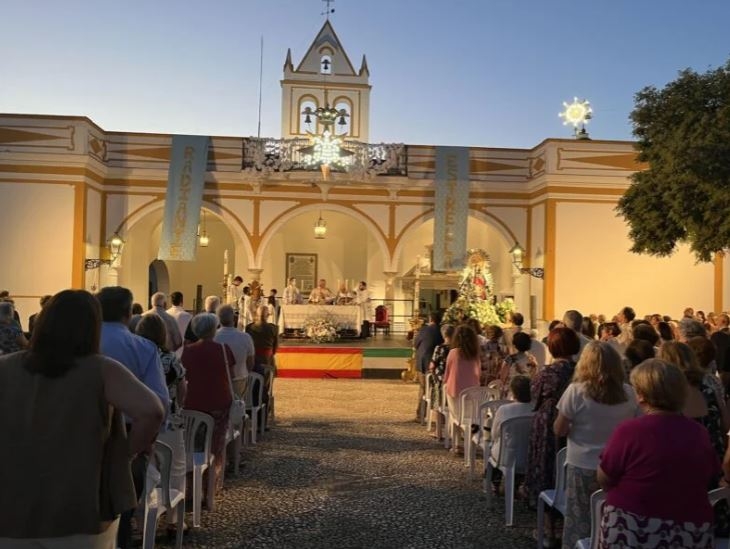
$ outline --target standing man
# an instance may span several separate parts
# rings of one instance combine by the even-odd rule
[[[102,311],[102,320],[100,350],[102,354],[118,361],[135,375],[139,380],[159,397],[166,414],[169,409],[170,400],[162,365],[156,346],[151,341],[131,333],[128,326],[132,313],[133,296],[130,290],[119,286],[102,288],[97,295]],[[141,453],[130,463],[136,492],[138,499],[143,494],[148,458],[147,453]],[[131,521],[134,509],[123,512],[120,520],[117,541],[117,545],[122,549],[128,549],[131,545],[132,530]],[[150,446],[155,442],[151,439]]]
[[[183,294],[178,291],[171,293],[170,297],[172,305],[166,312],[175,319],[178,325],[179,333],[182,335],[186,334],[189,323],[192,319],[192,315],[185,310],[183,300],[184,302]]]
[[[166,311],[166,295],[162,292],[156,292],[150,299],[151,308],[143,314],[154,314],[160,317],[164,322],[167,334],[166,345],[168,351],[175,352],[182,346],[183,340],[178,325],[177,320]]]
[[[327,288],[326,281],[325,279],[320,279],[317,286],[311,292],[309,298],[309,303],[314,304],[331,304],[334,302],[335,296],[332,291]]]
[[[283,300],[283,305],[301,304],[303,300],[300,292],[296,285],[296,279],[292,277],[288,279],[288,283],[284,291]]]
[[[415,421],[422,424],[425,414],[425,402],[423,398],[425,394],[426,375],[428,371],[429,364],[432,358],[434,350],[437,346],[443,343],[443,339],[440,328],[441,316],[439,312],[434,311],[429,314],[429,323],[421,328],[418,332],[415,338],[414,345],[416,352],[416,365],[418,369],[419,394]]]
[[[361,281],[355,293],[355,298],[354,303],[360,307],[362,322],[360,337],[362,339],[370,337],[370,321],[373,315],[372,306],[371,294],[365,281]]]
[[[239,301],[242,296],[243,282],[243,278],[237,275],[233,279],[231,284],[226,287],[225,304],[231,305],[235,313],[239,314]]]

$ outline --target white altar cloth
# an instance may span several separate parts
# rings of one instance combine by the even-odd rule
[[[353,330],[360,334],[361,326],[363,321],[361,307],[356,305],[332,305],[304,304],[302,305],[282,305],[281,308],[279,322],[279,330],[281,334],[288,329],[303,329],[305,321],[309,318],[322,316],[326,316],[336,325],[338,330]]]

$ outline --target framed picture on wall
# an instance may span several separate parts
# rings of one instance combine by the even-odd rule
[[[286,277],[285,286],[291,276],[296,278],[298,287],[302,295],[306,295],[316,286],[317,280],[317,274],[318,258],[317,254],[301,253],[286,253]]]

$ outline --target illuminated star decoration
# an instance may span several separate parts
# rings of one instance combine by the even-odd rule
[[[580,100],[575,96],[572,103],[563,102],[564,110],[559,115],[563,120],[563,125],[572,125],[577,136],[579,133],[579,126],[581,129],[580,131],[584,133],[585,125],[592,117],[593,112],[588,100]]]
[[[317,165],[329,167],[342,167],[350,162],[350,157],[353,153],[341,147],[342,141],[339,137],[333,135],[329,130],[325,130],[321,136],[317,135],[313,136],[311,145],[299,150],[305,155],[304,160],[306,164],[312,166]]]

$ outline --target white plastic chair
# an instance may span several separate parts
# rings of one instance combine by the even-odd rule
[[[721,487],[709,491],[708,496],[710,503],[713,507],[720,501],[724,499],[730,505],[730,487]],[[715,549],[730,549],[730,538],[715,538]]]
[[[479,432],[472,437],[472,457],[470,461],[469,479],[473,479],[476,457],[476,446],[481,445],[485,465],[489,455],[489,448],[491,445],[490,437],[486,437],[486,428],[489,422],[494,416],[498,408],[503,405],[513,402],[509,400],[492,400],[481,403],[478,410],[479,424]],[[487,486],[485,483],[485,491]]]
[[[600,534],[600,525],[602,517],[603,506],[607,496],[603,490],[596,490],[591,496],[590,502],[591,510],[591,531],[590,538],[581,539],[576,542],[575,549],[598,549],[598,545]]]
[[[544,533],[544,517],[545,505],[551,507],[564,515],[566,508],[566,464],[567,448],[563,448],[556,453],[555,478],[555,488],[541,491],[538,498],[537,535],[537,545],[538,549],[543,549]]]
[[[265,420],[265,410],[266,406],[263,402],[264,378],[259,373],[250,372],[248,382],[246,388],[246,394],[244,398],[246,405],[246,410],[247,414],[250,418],[250,436],[251,444],[256,444],[257,440],[257,431],[263,431],[263,424]],[[256,387],[257,398],[254,398],[254,387]],[[260,404],[254,406],[253,404],[254,400]]]
[[[155,445],[155,453],[160,475],[160,484],[156,486],[147,486],[144,501],[144,516],[143,549],[154,549],[157,525],[159,518],[163,513],[167,512],[169,517],[176,511],[177,523],[175,549],[181,549],[183,538],[183,529],[185,510],[185,493],[170,487],[173,449],[163,442],[157,441]]]
[[[206,503],[209,510],[213,510],[214,506],[215,484],[215,473],[212,465],[214,457],[211,450],[214,422],[212,417],[202,412],[187,410],[183,410],[182,414],[184,422],[187,471],[192,472],[193,480],[193,527],[199,527],[202,509],[202,497],[203,493],[202,486],[203,474],[208,470],[208,486]],[[205,429],[205,436],[203,452],[195,452],[195,434],[202,425]]]
[[[459,395],[460,409],[458,418],[453,418],[451,428],[453,441],[456,441],[459,432],[463,432],[465,465],[470,466],[472,447],[471,425],[479,423],[478,413],[480,405],[484,402],[490,400],[490,388],[479,386],[463,389]]]
[[[505,513],[507,526],[513,526],[513,517],[515,482],[515,473],[525,473],[527,469],[529,440],[533,420],[531,416],[509,418],[501,424],[499,438],[500,442],[499,449],[499,454],[496,460],[489,454],[485,455],[486,476],[485,480],[487,503],[491,504],[492,491],[488,488],[492,485],[493,468],[497,468],[503,472],[505,485]]]

